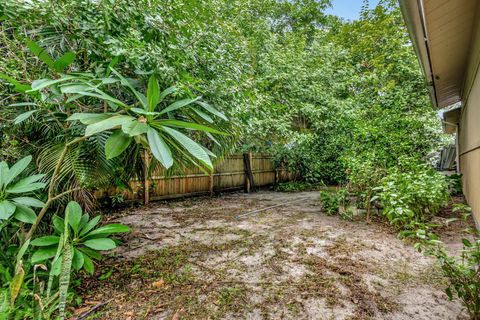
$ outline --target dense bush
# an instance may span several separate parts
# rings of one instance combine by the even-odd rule
[[[339,199],[336,193],[334,192],[325,191],[321,191],[320,193],[320,197],[321,207],[323,212],[328,215],[334,215],[338,213],[339,211]]]
[[[275,162],[277,166],[295,174],[296,178],[311,184],[335,185],[345,181],[345,170],[339,160],[340,154],[340,150],[334,152],[331,150],[327,150],[327,146],[322,142],[320,137],[313,136],[309,136],[288,145],[277,148],[275,154]]]
[[[380,186],[375,189],[377,193],[373,200],[378,199],[383,207],[383,215],[394,225],[400,227],[405,227],[414,221],[421,222],[426,222],[443,207],[448,203],[449,195],[445,176],[438,172],[428,165],[407,158],[400,161],[397,167],[390,169],[385,177],[381,179]]]

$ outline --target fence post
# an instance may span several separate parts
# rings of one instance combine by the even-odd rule
[[[254,190],[255,188],[253,176],[252,167],[252,154],[250,151],[249,153],[245,153],[243,154],[243,158],[245,173],[245,192],[249,193],[252,189]]]
[[[209,178],[209,188],[210,196],[213,196],[214,192],[213,193],[214,187],[214,172],[211,172]]]
[[[144,153],[144,165],[145,163],[144,172],[144,203],[145,205],[149,203],[150,199],[150,180],[148,176],[148,173],[150,165],[150,156],[147,150],[145,150]]]

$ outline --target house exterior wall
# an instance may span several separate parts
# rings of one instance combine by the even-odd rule
[[[472,39],[470,57],[466,74],[463,93],[463,104],[459,129],[459,136],[460,170],[463,175],[463,183],[464,193],[469,204],[472,208],[477,226],[480,227],[480,74],[479,69],[480,61],[480,25],[477,23],[476,30]]]

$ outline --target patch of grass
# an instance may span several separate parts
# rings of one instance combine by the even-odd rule
[[[238,285],[233,287],[224,287],[217,291],[218,298],[217,303],[220,308],[226,311],[232,311],[236,310],[244,305],[246,301],[246,289],[243,287]]]
[[[178,283],[182,283],[192,279],[191,267],[188,263],[189,252],[186,250],[178,247],[176,248],[166,248],[156,251],[152,251],[136,259],[130,270],[131,275],[138,275],[144,279],[163,279],[166,284]]]

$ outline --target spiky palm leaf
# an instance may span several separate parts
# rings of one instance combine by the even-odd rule
[[[126,186],[132,177],[143,175],[138,146],[132,145],[122,157],[107,159],[105,155],[105,145],[110,133],[104,132],[89,138],[83,142],[70,147],[62,164],[56,186],[56,194],[73,189],[81,188],[72,193],[71,197],[82,204],[87,211],[94,209],[95,203],[92,191],[97,188],[110,187],[113,181]],[[84,131],[83,126],[73,125],[67,126],[65,119],[69,116],[62,112],[53,112],[49,110],[41,109],[36,114],[20,124],[18,131],[24,141],[28,141],[29,152],[35,155],[39,171],[46,174],[46,180],[51,176],[59,160],[65,144],[77,137]],[[59,199],[64,205],[68,199]]]

